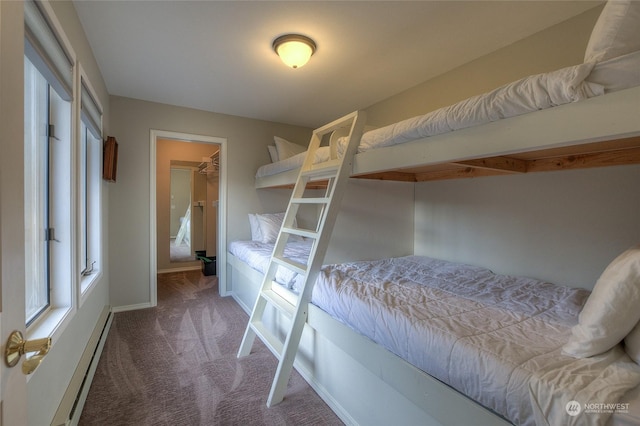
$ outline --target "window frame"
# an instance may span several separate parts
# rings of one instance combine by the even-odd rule
[[[75,274],[76,232],[75,183],[77,179],[75,164],[75,147],[78,136],[77,129],[77,103],[78,95],[76,87],[77,57],[50,4],[46,1],[31,2],[35,5],[69,62],[71,75],[70,100],[62,100],[69,103],[68,119],[55,130],[66,142],[58,145],[59,151],[54,156],[53,162],[60,161],[52,172],[55,183],[50,183],[49,188],[54,187],[54,195],[50,195],[51,199],[56,197],[56,192],[63,195],[62,200],[57,200],[59,211],[53,213],[59,223],[55,223],[56,254],[51,253],[51,262],[56,264],[55,268],[50,264],[50,306],[26,327],[26,337],[30,339],[48,336],[55,342],[66,328],[77,311],[76,289],[78,284]],[[50,120],[56,121],[56,118],[49,114]],[[25,23],[25,40],[27,36],[27,27]],[[33,194],[25,193],[25,199]],[[30,159],[25,156],[25,163]],[[27,246],[32,243],[26,241]],[[28,164],[24,165],[26,171]],[[25,47],[25,59],[27,53]]]
[[[78,134],[76,151],[78,156],[77,167],[78,172],[77,187],[78,215],[77,244],[78,298],[81,306],[103,274],[103,260],[102,199],[102,169],[103,109],[96,95],[94,89],[81,64],[78,64],[78,72],[76,92],[80,94],[77,104],[77,130]],[[85,116],[82,111],[84,101],[93,103],[92,107],[98,109],[94,113],[99,114],[99,122],[93,123],[85,123],[91,119]],[[94,135],[88,125],[98,126],[99,135]],[[87,135],[91,134],[94,140],[88,140]],[[83,89],[86,94],[90,99],[83,97]],[[97,146],[90,147],[90,143]],[[81,226],[84,220],[85,226]]]
[[[25,120],[25,158],[31,161],[25,161],[25,236],[29,242],[25,243],[25,261],[32,266],[25,271],[25,319],[27,328],[42,315],[50,306],[51,299],[49,266],[50,262],[50,249],[45,230],[50,229],[48,190],[50,178],[49,173],[49,145],[47,127],[50,120],[49,94],[50,86],[46,79],[37,69],[25,55],[24,82]],[[32,296],[39,301],[36,306],[29,307]],[[33,295],[34,287],[41,295]],[[27,117],[30,121],[27,127]],[[29,60],[29,67],[25,64]]]

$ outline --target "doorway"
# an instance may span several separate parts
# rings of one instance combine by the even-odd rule
[[[151,130],[150,141],[150,197],[151,201],[150,216],[150,277],[150,297],[152,306],[157,306],[157,273],[176,272],[202,268],[201,258],[215,258],[220,266],[226,263],[226,138],[155,130]],[[220,295],[226,296],[226,268],[221,267],[217,269]],[[180,246],[172,252],[172,246],[179,242]]]

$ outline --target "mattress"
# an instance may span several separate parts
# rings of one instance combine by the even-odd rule
[[[571,327],[577,323],[578,315],[589,294],[586,290],[559,286],[529,278],[497,275],[487,269],[422,257],[409,257],[334,265],[323,269],[314,288],[312,302],[335,318],[431,375],[446,383],[517,425],[572,424],[605,424],[611,412],[592,412],[574,417],[568,415],[566,405],[575,399],[585,405],[620,401],[626,393],[640,384],[640,367],[629,358],[620,345],[602,355],[585,359],[575,359],[561,354],[561,348],[569,338]]]
[[[577,323],[578,315],[589,294],[588,290],[568,288],[529,278],[493,274],[489,269],[416,256],[324,266],[313,290],[312,303],[336,319],[422,370],[444,382],[515,424],[521,425],[572,424],[605,424],[612,414],[606,410],[592,410],[575,417],[568,415],[566,407],[570,401],[579,401],[584,405],[622,402],[640,383],[640,367],[631,360],[619,345],[605,354],[585,359],[575,359],[561,354],[561,348],[568,339],[571,327]],[[269,245],[250,242],[231,244],[230,252],[248,258],[238,247],[260,246],[263,254]],[[254,268],[264,272],[269,256],[256,254],[251,261]],[[287,288],[296,289],[295,277],[276,278]],[[627,413],[622,409],[614,415],[622,418]],[[291,255],[297,257],[296,248],[291,247]]]
[[[632,53],[595,64],[587,63],[565,68],[552,72],[530,76],[511,83],[484,94],[466,99],[457,103],[426,114],[414,117],[363,133],[358,149],[359,152],[401,144],[457,130],[471,127],[549,108],[640,85],[640,51]],[[301,153],[283,160],[261,166],[256,173],[256,177],[260,178],[295,169],[301,166],[306,153]],[[323,146],[324,151],[316,156],[315,163],[328,159],[328,148]],[[338,141],[338,152],[346,145],[346,140],[342,139]]]
[[[306,155],[306,151],[288,158],[261,166],[256,173],[256,177],[270,176],[279,173],[295,169],[302,166]],[[319,163],[328,161],[329,157],[329,146],[321,146],[316,152],[314,163]]]

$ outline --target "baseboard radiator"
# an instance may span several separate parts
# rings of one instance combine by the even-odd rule
[[[52,422],[52,426],[74,426],[78,424],[86,398],[104,346],[113,317],[110,306],[105,306],[91,335],[70,382],[54,418]]]

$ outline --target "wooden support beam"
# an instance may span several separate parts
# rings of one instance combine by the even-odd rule
[[[414,175],[417,182],[452,179],[484,177],[488,176],[503,175],[507,173],[493,169],[486,169],[470,167],[461,167],[456,169],[443,170],[419,172]]]
[[[382,172],[363,175],[353,176],[355,178],[361,179],[384,180],[400,181],[409,182],[416,182],[415,175],[414,173],[401,172],[397,171],[389,171],[385,172]]]
[[[640,137],[636,137],[600,142],[570,147],[564,147],[516,154],[510,157],[500,156],[461,161],[450,163],[436,164],[420,167],[413,167],[409,169],[380,172],[355,176],[356,178],[413,182],[421,182],[433,180],[468,178],[501,175],[565,170],[633,164],[640,164]]]
[[[508,157],[498,156],[500,157],[493,157],[450,163],[462,166],[482,169],[493,170],[501,172],[518,173],[527,173],[527,163],[526,161]]]

